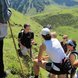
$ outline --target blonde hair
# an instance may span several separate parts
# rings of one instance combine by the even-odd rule
[[[52,32],[51,35],[52,38],[57,38],[57,33],[56,32]]]
[[[63,38],[68,38],[68,35],[63,35]]]

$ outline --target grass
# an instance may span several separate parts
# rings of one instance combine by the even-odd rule
[[[26,23],[29,23],[31,25],[31,29],[35,34],[35,41],[37,44],[37,46],[33,46],[33,52],[34,54],[38,54],[38,50],[39,46],[42,42],[42,39],[40,35],[40,32],[44,25],[44,24],[47,25],[47,23],[48,23],[53,22],[54,19],[54,24],[56,26],[57,24],[57,27],[53,28],[52,32],[53,31],[56,31],[58,35],[58,39],[60,40],[62,39],[62,35],[65,34],[66,34],[70,37],[69,38],[73,39],[78,40],[78,35],[77,37],[78,29],[78,25],[77,27],[78,21],[78,10],[77,8],[73,9],[65,9],[67,8],[63,9],[65,10],[57,8],[57,6],[53,8],[55,9],[51,9],[50,6],[49,5],[48,8],[46,6],[46,10],[43,12],[34,16],[28,16],[28,15],[26,16],[12,9],[12,14],[13,12],[10,22],[11,22],[11,26],[13,31],[13,33],[15,40],[17,48],[18,48],[18,43],[17,38],[19,31],[24,27],[22,26]],[[20,73],[21,75],[21,70],[17,56],[17,54],[15,50],[11,36],[11,34],[8,26],[8,34],[4,41],[4,58],[5,70],[13,70],[11,71],[15,74],[11,74],[11,73],[6,77],[9,78],[21,78]],[[67,21],[68,20],[70,20],[69,16],[72,17],[73,20],[76,20],[77,18],[77,22],[70,25],[71,24],[65,25],[67,24],[58,24],[58,20],[59,18],[60,22],[62,21],[64,23],[63,21],[65,20],[64,18],[61,18],[65,15]],[[47,78],[48,73],[42,69],[41,68],[41,73],[39,74],[43,77],[41,78]],[[24,69],[24,75],[28,74],[27,73],[27,69],[23,62],[22,61],[24,60],[20,58],[21,62],[22,62],[22,65]],[[66,14],[69,14],[68,17]],[[55,19],[52,18],[56,18],[56,21]],[[51,6],[52,8],[54,7],[52,6]],[[53,24],[51,23],[52,25],[53,27]],[[62,16],[59,15],[61,14]],[[78,50],[78,45],[77,48]],[[48,9],[49,7],[50,9]],[[58,16],[58,19],[57,18]],[[78,41],[77,42],[78,44]]]
[[[5,70],[10,70],[13,74],[10,73],[7,77],[8,78],[20,78],[21,76],[20,77],[21,71],[21,70],[19,62],[16,51],[15,50],[12,39],[9,27],[8,28],[8,34],[6,38],[4,40],[4,60]],[[40,32],[41,28],[42,28],[40,24],[36,23],[36,22],[31,20],[28,16],[22,15],[21,13],[17,12],[16,11],[12,9],[12,13],[13,13],[11,18],[10,21],[12,29],[16,44],[16,45],[18,49],[18,43],[17,39],[19,31],[24,27],[22,26],[26,23],[29,23],[31,25],[31,29],[33,32],[37,32],[35,34],[35,40],[38,44],[38,46],[33,46],[33,50],[36,54],[36,50],[38,53],[38,47],[41,42],[40,37],[41,36],[37,34]],[[28,73],[27,70],[27,69],[22,61],[24,60],[20,58],[24,71],[24,75]]]

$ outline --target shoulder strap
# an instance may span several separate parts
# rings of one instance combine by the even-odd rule
[[[78,55],[78,52],[75,51],[70,54],[74,54]]]
[[[25,31],[21,30],[19,33],[20,35],[19,40],[20,38],[20,41],[23,36],[23,32]]]

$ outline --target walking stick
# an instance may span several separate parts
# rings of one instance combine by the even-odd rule
[[[9,26],[11,34],[13,41],[16,52],[17,56],[21,69],[21,73],[24,74],[23,68],[22,65],[22,64],[19,57],[18,52],[15,41],[14,37],[11,26],[10,21],[8,21]],[[23,77],[21,78],[25,78],[23,74]]]

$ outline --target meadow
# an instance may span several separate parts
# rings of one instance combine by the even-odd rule
[[[18,48],[18,35],[19,31],[24,27],[22,26],[26,23],[29,23],[31,25],[31,29],[35,34],[35,41],[37,44],[37,46],[33,46],[32,48],[33,52],[35,55],[36,57],[37,55],[39,50],[39,46],[43,40],[42,39],[40,33],[40,32],[43,27],[44,26],[48,24],[51,24],[52,26],[51,32],[52,31],[56,31],[58,36],[58,39],[61,40],[62,40],[62,36],[63,34],[67,34],[69,37],[69,39],[75,39],[77,42],[78,43],[77,39],[78,41],[78,11],[77,7],[76,9],[66,9],[66,7],[63,11],[63,9],[58,9],[55,7],[56,9],[54,11],[49,10],[50,12],[45,11],[39,14],[30,16],[26,15],[24,15],[12,9],[11,8],[12,12],[12,16],[10,20],[11,25],[13,33],[17,48]],[[4,40],[4,58],[5,70],[11,71],[10,72],[7,77],[8,78],[21,78],[21,70],[19,62],[16,51],[15,50],[13,43],[12,38],[9,27],[8,25],[8,34]],[[20,58],[24,71],[24,75],[25,75],[29,72],[28,71],[26,67],[23,62],[23,60],[24,59]],[[46,70],[45,72],[42,68],[40,74],[40,78],[47,78],[48,72],[45,76]],[[48,10],[47,7],[46,9]],[[78,45],[77,48],[78,50]],[[59,19],[61,20],[58,20]]]

